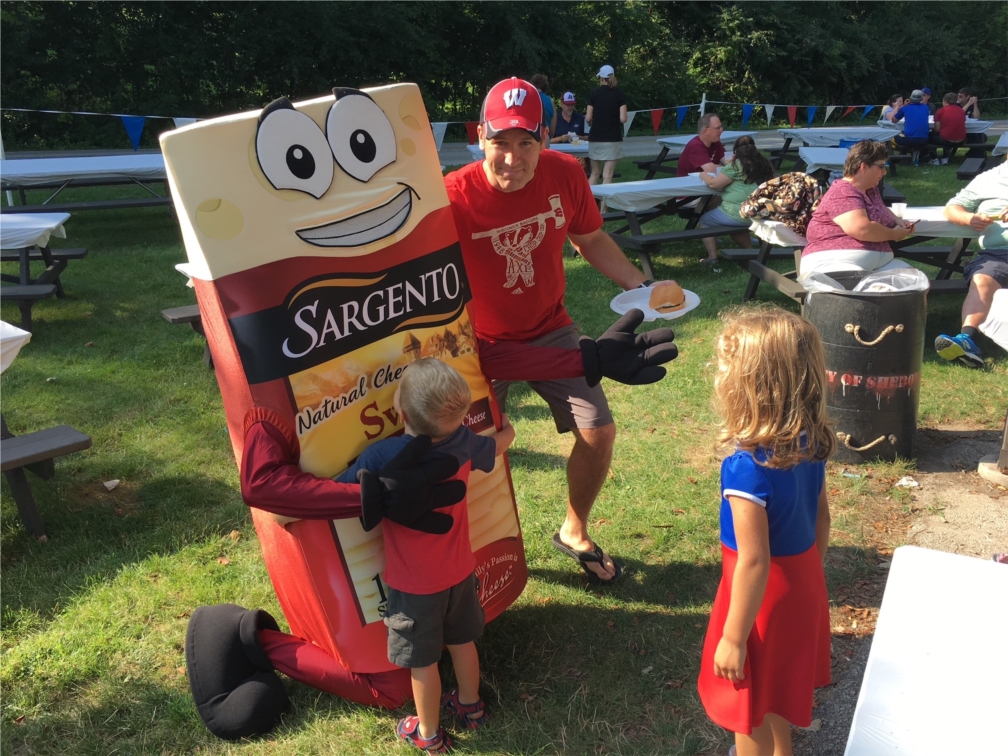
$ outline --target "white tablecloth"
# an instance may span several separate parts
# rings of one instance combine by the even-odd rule
[[[588,143],[586,139],[582,138],[577,146],[569,143],[551,143],[549,149],[579,157],[588,157]],[[468,150],[472,156],[473,162],[482,161],[485,157],[484,151],[480,149],[478,144],[467,145]]]
[[[993,122],[968,118],[966,120],[966,130],[968,134],[974,134],[985,133],[993,126]],[[878,125],[889,130],[899,132],[903,130],[904,119],[894,123],[884,119],[879,119]],[[929,123],[934,124],[934,119],[932,115],[929,119]]]
[[[94,180],[111,179],[164,180],[166,176],[163,155],[151,154],[117,155],[80,157],[7,159],[0,161],[0,178],[6,184],[27,187],[72,179],[89,179]]]
[[[844,163],[849,152],[848,148],[830,147],[804,147],[799,147],[799,157],[807,164],[806,173],[811,174],[821,169],[830,171],[843,169]]]
[[[1002,721],[1008,701],[1005,690],[1008,668],[1005,644],[1008,628],[1008,566],[990,561],[908,546],[895,550],[845,753],[849,756],[940,756],[1005,753]]]
[[[819,147],[837,147],[842,139],[857,140],[859,141],[869,139],[876,141],[887,141],[893,137],[892,130],[877,126],[853,127],[790,128],[777,130],[783,137],[797,139],[803,142],[806,146]]]
[[[705,196],[719,193],[709,187],[696,176],[680,177],[594,185],[590,188],[596,200],[605,199],[607,208],[632,212],[639,212],[655,207],[672,198],[688,196]]]
[[[70,217],[70,213],[14,213],[3,215],[0,219],[0,249],[19,249],[36,245],[40,247],[46,246],[51,236],[59,238],[67,238],[63,225]]]
[[[23,345],[29,342],[32,334],[4,321],[0,321],[0,374],[7,369],[19,352]]]
[[[1008,132],[1004,132],[1000,136],[992,152],[992,156],[999,156],[1008,154]]]
[[[672,148],[681,148],[685,147],[687,143],[697,136],[696,134],[686,134],[661,137],[656,140],[660,145]],[[743,136],[748,136],[753,137],[758,133],[754,131],[722,131],[720,142],[724,145],[730,145]]]

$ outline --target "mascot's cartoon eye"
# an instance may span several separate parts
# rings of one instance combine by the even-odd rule
[[[334,173],[332,154],[321,128],[308,116],[292,108],[280,107],[267,114],[261,119],[256,138],[256,149],[259,163],[267,179],[276,189],[293,189],[321,198],[330,187]]]
[[[366,94],[354,93],[339,97],[330,110],[327,119],[327,137],[336,161],[345,172],[359,181],[366,182],[382,168],[396,160],[396,140],[391,124],[382,110]]]

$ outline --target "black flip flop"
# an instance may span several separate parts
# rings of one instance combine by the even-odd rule
[[[592,550],[576,550],[563,543],[560,538],[560,533],[553,535],[552,544],[560,552],[577,560],[588,577],[590,581],[599,584],[612,584],[619,580],[622,574],[622,566],[613,559],[615,573],[611,579],[606,580],[601,578],[586,565],[590,563],[602,564],[606,555],[598,544],[594,544]]]

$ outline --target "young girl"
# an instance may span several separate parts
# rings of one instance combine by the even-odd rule
[[[716,345],[717,365],[713,399],[723,420],[719,441],[733,452],[722,462],[720,516],[723,566],[721,582],[714,602],[704,646],[698,689],[709,718],[735,733],[737,756],[792,756],[790,725],[810,726],[814,688],[830,683],[830,635],[828,601],[822,562],[828,545],[830,518],[825,487],[825,462],[836,446],[826,418],[826,383],[822,342],[814,325],[796,315],[774,308],[758,308],[727,314]]]

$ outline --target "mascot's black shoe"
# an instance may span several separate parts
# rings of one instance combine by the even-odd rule
[[[273,617],[263,610],[247,610],[233,603],[197,608],[189,619],[185,645],[188,678],[199,715],[210,731],[220,738],[234,740],[267,732],[274,728],[290,704],[284,685],[258,642],[257,631],[266,628],[279,631],[279,627]]]

